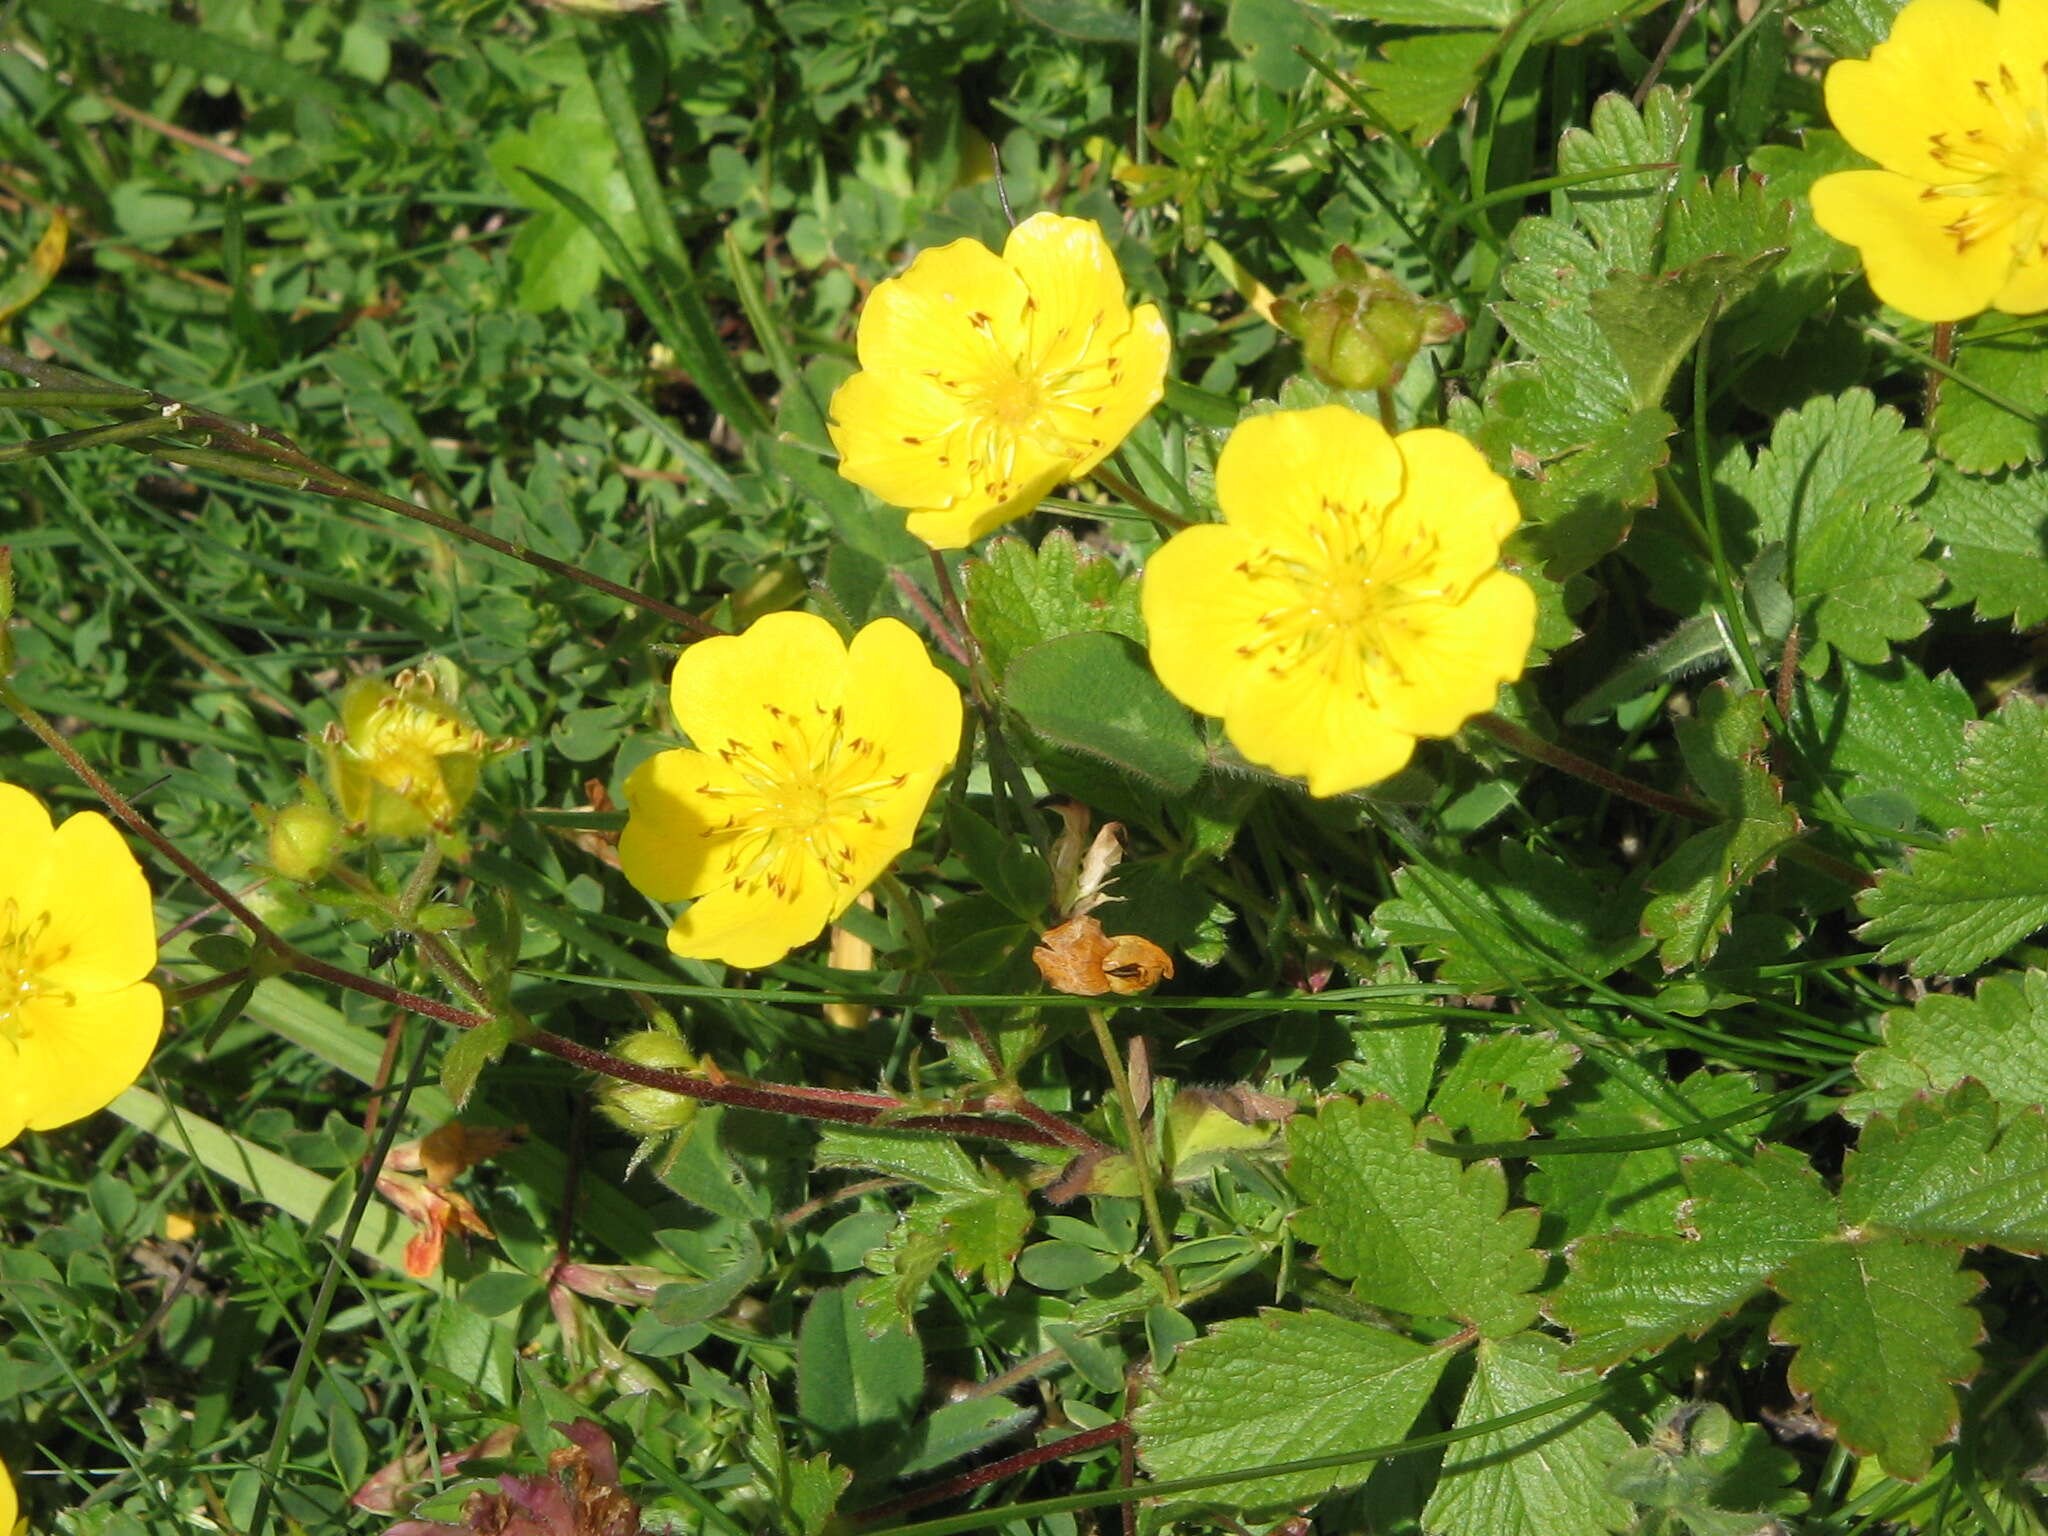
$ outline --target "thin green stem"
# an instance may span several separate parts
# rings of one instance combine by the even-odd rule
[[[1086,1012],[1097,1044],[1114,1084],[1125,1129],[1127,1146],[1134,1165],[1142,1203],[1169,1304],[1178,1304],[1181,1298],[1179,1280],[1173,1266],[1171,1237],[1158,1200],[1158,1176],[1150,1144],[1124,1064],[1103,1010],[1091,1006]]]
[[[1146,495],[1128,480],[1105,465],[1098,465],[1089,476],[1170,533],[1189,527],[1189,522]]]

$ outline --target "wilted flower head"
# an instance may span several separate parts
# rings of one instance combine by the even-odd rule
[[[456,702],[452,668],[403,670],[390,681],[367,677],[354,680],[342,691],[338,719],[323,735],[331,790],[345,822],[372,835],[404,838],[449,828],[474,794],[485,757],[514,748],[517,743],[489,741]]]
[[[1098,224],[1042,212],[1013,228],[1000,256],[970,238],[921,252],[901,276],[879,283],[863,306],[856,340],[861,370],[842,383],[831,402],[831,436],[841,455],[840,473],[893,505],[909,508],[908,531],[938,549],[958,548],[1031,509],[1060,483],[1085,476],[1107,457],[1162,396],[1170,342],[1156,306],[1128,307],[1121,272]]]
[[[1167,688],[1195,710],[1222,717],[1227,735],[1248,759],[1281,773],[1306,777],[1312,794],[1331,795],[1379,782],[1407,764],[1417,738],[1449,736],[1473,715],[1491,709],[1499,683],[1518,676],[1534,632],[1535,598],[1527,582],[1496,568],[1501,542],[1520,520],[1511,490],[1470,444],[1446,430],[1422,429],[1391,437],[1377,421],[1341,405],[1253,416],[1237,427],[1218,459],[1215,490],[1226,521],[1179,531],[1152,556],[1144,573],[1142,601],[1154,669]]]
[[[507,1474],[499,1476],[500,1492],[473,1494],[464,1509],[463,1525],[408,1520],[390,1527],[385,1536],[641,1536],[644,1521],[638,1503],[619,1488],[617,1456],[610,1438],[597,1423],[581,1419],[552,1425],[573,1443],[549,1454],[547,1476],[520,1477]]]
[[[798,612],[768,614],[740,634],[701,640],[682,651],[670,684],[673,714],[694,747],[658,753],[635,770],[624,788],[630,816],[619,845],[622,870],[638,889],[657,901],[692,901],[671,925],[667,941],[673,953],[752,969],[771,965],[836,919],[910,844],[933,788],[957,752],[963,710],[958,689],[934,664],[914,633],[893,618],[872,621],[847,644],[824,618]]]
[[[48,1130],[74,1122],[106,1106],[139,1077],[162,1030],[162,999],[146,978],[158,960],[151,896],[139,865],[114,827],[98,812],[79,812],[55,827],[43,805],[26,790],[0,781],[0,965],[0,1147],[12,1142],[25,1129]]]
[[[1871,287],[1885,303],[1924,321],[1957,321],[1991,308],[2020,315],[2048,310],[2048,7],[2039,0],[2006,0],[1998,12],[1975,0],[1911,0],[1868,60],[1843,60],[1830,67],[1823,87],[1830,119],[1851,145],[1883,168],[1840,172],[1819,178],[1810,192],[1815,219],[1827,232],[1859,249]]]

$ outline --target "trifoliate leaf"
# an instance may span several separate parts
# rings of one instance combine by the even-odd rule
[[[2030,468],[2004,475],[1975,478],[1944,468],[1937,472],[1933,496],[1918,510],[1936,538],[1938,563],[1950,582],[1939,601],[1945,606],[1968,604],[1985,620],[2009,619],[2015,629],[2031,628],[2048,618],[2048,561],[2043,558],[2044,540],[2048,540],[2048,472]]]
[[[1982,1085],[1967,1082],[1938,1099],[1920,1096],[1867,1121],[1855,1152],[1846,1159],[1839,1199],[1843,1221],[1851,1227],[1967,1247],[1992,1246],[2032,1255],[2048,1249],[2048,1122],[2038,1105],[2006,1116]]]
[[[2048,1103],[2048,973],[2033,970],[1984,979],[1972,998],[1931,992],[1910,1008],[1891,1009],[1881,1017],[1883,1045],[1859,1054],[1854,1066],[1866,1089],[1842,1101],[1839,1112],[1859,1122],[1876,1112],[1896,1110],[1915,1094],[1945,1091],[1967,1077],[1982,1083],[2007,1110]]]
[[[1920,557],[1928,542],[1928,528],[1905,509],[1925,488],[1930,474],[1922,434],[1907,430],[1897,410],[1877,407],[1869,391],[1859,388],[1782,415],[1752,466],[1739,451],[1724,460],[1715,477],[1722,483],[1717,509],[1725,518],[1748,520],[1757,547],[1784,546],[1784,587],[1791,594],[1805,638],[1807,669],[1820,673],[1832,647],[1873,666],[1890,658],[1892,644],[1920,633],[1929,623],[1923,600],[1941,584],[1940,569]]]
[[[1141,642],[1145,636],[1139,614],[1137,578],[1124,575],[1109,558],[1082,550],[1070,533],[1057,528],[1045,536],[1036,551],[1023,540],[1002,537],[987,546],[980,558],[966,562],[962,571],[969,622],[995,676],[1001,677],[1013,658],[1033,646],[1067,634],[1107,630]]]
[[[1437,1486],[1422,1515],[1423,1530],[1445,1536],[1599,1536],[1628,1527],[1634,1514],[1628,1501],[1608,1491],[1605,1473],[1632,1448],[1630,1438],[1612,1416],[1582,1403],[1449,1446]],[[1500,1340],[1483,1340],[1477,1348],[1474,1374],[1456,1421],[1460,1428],[1536,1406],[1586,1385],[1560,1373],[1561,1346],[1536,1333]]]
[[[1880,956],[1889,963],[1906,963],[1917,974],[1964,974],[2048,922],[2048,803],[2038,787],[2048,781],[2048,705],[2016,695],[1969,736],[1970,755],[1962,767],[1960,800],[1972,826],[1939,847],[1913,851],[1904,865],[1887,869],[1858,900],[1870,918],[1860,936],[1885,943]]]
[[[1679,745],[1702,798],[1726,819],[1688,838],[1650,877],[1650,887],[1660,893],[1645,906],[1642,923],[1644,932],[1660,941],[1660,960],[1668,972],[1710,959],[1732,922],[1730,896],[1768,867],[1777,850],[1799,833],[1799,816],[1784,804],[1782,788],[1765,762],[1768,739],[1761,694],[1738,694],[1725,683],[1712,686],[1700,697],[1698,714],[1677,726]]]
[[[1423,870],[1411,865],[1395,872],[1396,897],[1375,909],[1374,921],[1394,943],[1410,946],[1439,961],[1438,978],[1479,992],[1566,975],[1568,969],[1598,980],[1643,954],[1650,946],[1628,920],[1629,907],[1616,879],[1603,882],[1551,856],[1505,842],[1493,860],[1472,854],[1448,859]]]
[[[1525,1107],[1545,1104],[1554,1090],[1562,1086],[1581,1051],[1549,1034],[1503,1030],[1464,1039],[1459,1052],[1442,1074],[1429,1106],[1432,1116],[1473,1141],[1517,1140],[1532,1133]]]
[[[1846,660],[1828,688],[1816,684],[1800,691],[1800,727],[1828,746],[1827,767],[1842,778],[1843,795],[1866,819],[1882,820],[1885,807],[1895,802],[1910,808],[1925,825],[1944,832],[1964,825],[1969,820],[1958,798],[1966,746],[1965,727],[1977,718],[1967,690],[1948,672],[1931,679],[1902,656],[1877,669]],[[1868,810],[1854,804],[1859,798],[1874,801]]]
[[[1530,1292],[1543,1278],[1544,1257],[1530,1248],[1539,1214],[1531,1208],[1508,1211],[1506,1180],[1497,1161],[1464,1164],[1425,1149],[1414,1125],[1391,1100],[1376,1098],[1359,1103],[1333,1099],[1315,1116],[1298,1116],[1289,1124],[1290,1179],[1307,1204],[1295,1221],[1300,1237],[1320,1248],[1319,1261],[1331,1274],[1353,1281],[1356,1294],[1372,1304],[1421,1317],[1452,1318],[1471,1324],[1487,1337],[1504,1337],[1529,1325],[1538,1307]],[[1441,1135],[1441,1125],[1424,1120],[1423,1130]]]
[[[1842,1443],[1857,1454],[1874,1457],[1892,1476],[1917,1480],[1931,1465],[1933,1448],[1955,1432],[1958,1405],[1951,1384],[1972,1377],[1980,1364],[1973,1346],[1982,1335],[1981,1319],[1967,1304],[1982,1284],[1977,1274],[1959,1270],[1957,1248],[1890,1237],[1817,1246],[1785,1267],[1772,1282],[1786,1302],[1773,1321],[1772,1338],[1798,1348],[1788,1372],[1792,1386],[1810,1395],[1814,1412],[1834,1426]]]
[[[1933,444],[1942,457],[1969,474],[1982,474],[2048,458],[2048,416],[2041,408],[2048,395],[2048,350],[2038,329],[2015,329],[2010,315],[1983,315],[1959,328],[1954,366],[1959,377],[1943,379],[1932,425]],[[1996,403],[1969,387],[1965,379],[2005,402]]]
[[[1669,436],[1677,429],[1674,420],[1661,409],[1636,410],[1600,425],[1585,446],[1544,466],[1540,478],[1516,478],[1511,482],[1530,528],[1523,536],[1553,581],[1563,581],[1591,566],[1625,539],[1635,512],[1656,500],[1655,472],[1670,461]]]
[[[1449,1356],[1386,1331],[1319,1312],[1268,1313],[1225,1321],[1176,1353],[1172,1369],[1134,1415],[1140,1456],[1153,1478],[1166,1479],[1236,1470],[1255,1472],[1274,1463],[1395,1443],[1406,1437]],[[1247,1510],[1309,1503],[1331,1490],[1364,1482],[1376,1464],[1362,1461],[1353,1466],[1273,1477],[1255,1477],[1201,1496]]]
[[[1604,1152],[1547,1152],[1532,1147],[1534,1168],[1526,1192],[1566,1239],[1617,1229],[1661,1235],[1671,1233],[1680,1204],[1687,1197],[1681,1169],[1688,1159],[1725,1156],[1720,1143],[1703,1138],[1663,1146]],[[1570,1144],[1677,1129],[1676,1111],[1648,1102],[1612,1070],[1581,1070],[1574,1078],[1570,1095],[1559,1096],[1537,1122],[1547,1140]],[[1747,1074],[1696,1071],[1675,1085],[1697,1120],[1715,1119],[1754,1104],[1761,1096]],[[1761,1130],[1762,1121],[1727,1133],[1742,1144]]]
[[[1686,1175],[1694,1197],[1679,1215],[1687,1237],[1621,1232],[1580,1240],[1568,1250],[1572,1270],[1550,1300],[1549,1313],[1576,1335],[1564,1362],[1572,1369],[1609,1366],[1639,1352],[1658,1349],[1682,1335],[1697,1335],[1755,1295],[1773,1274],[1817,1244],[1831,1240],[1839,1229],[1833,1201],[1810,1166],[1789,1150],[1765,1146],[1747,1168],[1713,1161],[1688,1164]]]

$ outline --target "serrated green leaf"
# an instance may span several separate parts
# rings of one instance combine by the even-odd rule
[[[1504,1030],[1465,1038],[1458,1053],[1444,1072],[1429,1103],[1430,1114],[1454,1131],[1463,1131],[1471,1141],[1521,1140],[1532,1132],[1525,1108],[1547,1103],[1551,1093],[1562,1085],[1581,1051],[1550,1034]]]
[[[1941,847],[1915,850],[1904,865],[1887,869],[1859,900],[1870,920],[1860,932],[1866,939],[1883,942],[1882,959],[1906,963],[1917,974],[1964,974],[2048,922],[2048,803],[2038,787],[2048,780],[2048,705],[2015,694],[1970,736],[1970,755],[1963,764],[1961,800],[1974,829],[1958,833]]]
[[[1626,372],[1590,313],[1591,295],[1606,282],[1606,258],[1583,233],[1557,218],[1531,218],[1517,223],[1508,243],[1513,260],[1500,279],[1508,300],[1494,306],[1503,326],[1529,360],[1496,367],[1487,383],[1488,425],[1482,439],[1488,449],[1503,455],[1510,449],[1544,460],[1587,446],[1635,407]]]
[[[1187,710],[1165,692],[1130,639],[1114,633],[1080,633],[1049,640],[1017,655],[1003,676],[1004,701],[1037,732],[1056,744],[1103,759],[1150,783],[1180,793],[1192,788],[1207,766],[1207,755]]]
[[[1355,79],[1373,105],[1393,128],[1425,146],[1439,136],[1475,91],[1503,41],[1498,30],[1436,32],[1392,40],[1382,45],[1383,57],[1362,62],[1354,69]]]
[[[1297,49],[1319,58],[1327,56],[1336,46],[1327,23],[1305,0],[1232,0],[1226,25],[1227,35],[1265,86],[1285,94],[1299,89],[1313,71]]]
[[[1579,450],[1546,464],[1540,478],[1516,478],[1512,483],[1525,516],[1533,526],[1523,535],[1553,581],[1562,581],[1588,568],[1625,539],[1635,511],[1656,501],[1655,471],[1668,463],[1675,421],[1662,409],[1634,410],[1597,428],[1593,437]]]
[[[1854,1065],[1865,1091],[1842,1100],[1842,1115],[1860,1121],[1877,1112],[1896,1110],[1915,1094],[1944,1092],[1966,1077],[1983,1083],[1997,1101],[2009,1109],[2048,1103],[2048,973],[2033,970],[1983,979],[1972,998],[1931,992],[1911,1007],[1889,1010],[1880,1019],[1884,1044],[1859,1054]]]
[[[1549,1154],[1534,1147],[1528,1193],[1567,1239],[1617,1229],[1669,1235],[1686,1192],[1682,1171],[1688,1159],[1725,1156],[1714,1141],[1703,1139],[1630,1151]],[[1648,1103],[1614,1072],[1596,1068],[1576,1074],[1570,1095],[1561,1096],[1537,1122],[1544,1136],[1567,1143],[1677,1129],[1678,1122],[1663,1105]],[[1700,1071],[1685,1078],[1675,1086],[1699,1119],[1712,1119],[1745,1108],[1761,1097],[1747,1074]]]
[[[1939,542],[1938,561],[1950,584],[1939,600],[1943,606],[1970,604],[1983,620],[2010,619],[2014,629],[2031,628],[2048,618],[2048,501],[2048,472],[2031,469],[1985,478],[1969,477],[1944,466],[1937,471],[1933,495],[1918,510]]]
[[[965,562],[962,572],[969,623],[995,676],[1002,677],[1013,659],[1032,647],[1067,634],[1108,631],[1142,643],[1144,632],[1139,612],[1137,578],[1124,575],[1110,558],[1083,550],[1065,529],[1049,532],[1036,550],[1023,540],[1005,537],[990,543],[979,558]]]
[[[1022,1189],[1008,1182],[977,1196],[948,1199],[937,1208],[938,1233],[945,1241],[949,1263],[956,1277],[964,1281],[980,1276],[990,1293],[1005,1295],[1016,1274],[1015,1260],[1034,1223],[1034,1213]]]
[[[1640,1352],[1657,1349],[1682,1335],[1697,1335],[1756,1294],[1773,1274],[1815,1245],[1833,1239],[1838,1227],[1834,1202],[1810,1166],[1790,1150],[1766,1146],[1747,1168],[1720,1162],[1696,1162],[1686,1169],[1694,1197],[1681,1219],[1691,1227],[1689,1237],[1622,1232],[1583,1239],[1568,1250],[1572,1269],[1550,1300],[1548,1312],[1575,1335],[1564,1362],[1571,1369],[1609,1366]]]
[[[791,1459],[787,1465],[787,1485],[783,1492],[783,1504],[793,1519],[798,1536],[821,1536],[831,1527],[839,1499],[853,1480],[853,1470],[833,1463],[828,1453],[821,1452],[809,1459]]]
[[[1785,1303],[1773,1320],[1773,1340],[1796,1347],[1788,1376],[1795,1389],[1810,1394],[1814,1411],[1834,1426],[1843,1444],[1860,1455],[1873,1456],[1890,1474],[1912,1481],[1930,1467],[1933,1448],[1955,1432],[1958,1406],[1951,1384],[1969,1379],[1980,1365],[1973,1345],[1982,1335],[1981,1321],[1968,1304],[1981,1284],[1979,1276],[1959,1270],[1957,1248],[1882,1236],[1866,1241],[1819,1245],[1791,1262],[1772,1281]]]
[[[2015,331],[2011,316],[1994,314],[1979,317],[1958,328],[1954,367],[1960,378],[1943,380],[1932,424],[1933,443],[1939,455],[1967,474],[1983,474],[2048,458],[2048,417],[2038,409],[2048,397],[2048,351],[2043,332],[2032,328]],[[2034,415],[2019,414],[1966,386],[1965,379],[2010,403],[2034,410]]]
[[[1000,1182],[981,1169],[956,1141],[937,1135],[828,1124],[821,1126],[814,1159],[820,1168],[861,1168],[886,1173],[938,1192],[981,1195]]]
[[[1615,882],[1603,886],[1582,870],[1514,843],[1504,843],[1493,860],[1470,854],[1446,860],[1423,872],[1409,866],[1395,872],[1396,897],[1375,909],[1374,922],[1391,940],[1439,960],[1438,977],[1476,991],[1490,991],[1564,974],[1559,962],[1590,978],[1604,978],[1651,947],[1627,919],[1627,903],[1617,898]]]
[[[1822,0],[1819,4],[1802,7],[1795,12],[1798,23],[1818,39],[1838,58],[1863,58],[1887,38],[1905,0]]]
[[[1856,1229],[1876,1229],[1915,1239],[1967,1247],[1992,1246],[2034,1255],[2048,1248],[2048,1122],[2037,1105],[2001,1119],[2000,1107],[1982,1085],[1972,1082],[1954,1088],[1941,1098],[1917,1097],[1870,1118],[1844,1168],[1840,1199],[1843,1221]]]
[[[1660,86],[1651,91],[1639,108],[1619,94],[1605,94],[1594,103],[1587,128],[1571,127],[1560,136],[1557,158],[1559,174],[1572,175],[1623,167],[1673,165],[1673,169],[1647,169],[1605,179],[1565,192],[1574,220],[1592,236],[1609,271],[1655,272],[1660,228],[1681,152],[1693,126],[1691,110],[1670,87]]]
[[[1590,315],[1614,351],[1639,410],[1660,407],[1674,374],[1712,318],[1729,310],[1755,287],[1784,254],[1781,249],[1745,256],[1722,254],[1706,256],[1686,266],[1653,276],[1621,271],[1590,296]]]
[[[1015,835],[1002,834],[985,818],[957,803],[947,808],[947,828],[973,880],[1024,922],[1031,923],[1041,919],[1051,898],[1051,872],[1044,856]]]
[[[1367,1302],[1417,1316],[1454,1318],[1471,1324],[1487,1337],[1501,1337],[1527,1327],[1538,1311],[1531,1291],[1543,1278],[1544,1257],[1530,1248],[1539,1214],[1531,1208],[1508,1210],[1506,1180],[1497,1161],[1463,1164],[1423,1148],[1415,1126],[1390,1099],[1362,1101],[1332,1100],[1314,1117],[1298,1116],[1289,1124],[1290,1178],[1306,1203],[1295,1224],[1302,1239],[1318,1246],[1323,1268],[1354,1283],[1354,1291]]]
[[[1320,1312],[1268,1313],[1225,1321],[1177,1353],[1173,1367],[1134,1415],[1140,1456],[1153,1477],[1160,1480],[1225,1471],[1254,1471],[1274,1463],[1398,1442],[1407,1434],[1445,1367],[1447,1356],[1392,1333]],[[1329,1491],[1365,1481],[1374,1464],[1362,1461],[1355,1467],[1251,1479],[1205,1495],[1244,1510],[1310,1503]]]
[[[1784,804],[1782,788],[1766,764],[1767,732],[1762,694],[1738,693],[1722,682],[1700,696],[1698,713],[1676,727],[1681,750],[1702,798],[1726,819],[1688,838],[1650,877],[1651,889],[1661,892],[1645,906],[1642,923],[1644,932],[1660,941],[1660,959],[1667,973],[1711,958],[1732,923],[1729,897],[1763,870],[1777,850],[1799,833],[1799,817]]]
[[[467,1103],[484,1068],[499,1061],[509,1047],[523,1032],[518,1021],[510,1016],[502,1016],[468,1030],[451,1042],[443,1057],[440,1076],[442,1090],[454,1107],[459,1110]]]
[[[1436,1489],[1422,1514],[1423,1530],[1448,1536],[1592,1536],[1627,1528],[1634,1514],[1629,1503],[1606,1489],[1605,1471],[1632,1448],[1628,1434],[1596,1405],[1581,1405],[1475,1437],[1448,1448]],[[1585,1385],[1561,1373],[1561,1347],[1552,1340],[1534,1333],[1481,1342],[1457,1423],[1460,1428],[1533,1407]]]
[[[1784,546],[1785,588],[1792,596],[1805,637],[1807,670],[1820,672],[1832,647],[1873,666],[1889,659],[1893,643],[1918,635],[1929,623],[1923,600],[1941,584],[1940,569],[1920,557],[1929,542],[1928,528],[1907,510],[1930,478],[1922,434],[1906,429],[1898,411],[1878,407],[1868,390],[1857,388],[1833,398],[1823,397],[1778,418],[1770,443],[1751,464],[1739,451],[1725,459],[1717,471],[1724,514],[1746,514],[1757,547]]]
[[[1967,690],[1948,672],[1931,679],[1905,658],[1896,658],[1881,669],[1846,660],[1827,691],[1815,686],[1801,690],[1797,722],[1827,747],[1826,765],[1840,777],[1846,796],[1895,796],[1907,802],[1926,825],[1947,832],[1969,820],[1959,798],[1966,745],[1965,727],[1977,719]]]

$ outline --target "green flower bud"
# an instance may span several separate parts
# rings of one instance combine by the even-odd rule
[[[1462,320],[1446,305],[1422,300],[1407,290],[1391,274],[1358,258],[1348,247],[1339,246],[1331,258],[1338,282],[1319,293],[1274,304],[1274,322],[1301,343],[1305,363],[1323,383],[1348,390],[1376,390],[1396,384],[1421,346],[1444,340],[1464,329]]]
[[[281,876],[298,883],[309,883],[320,878],[330,865],[343,830],[339,819],[325,805],[302,801],[283,810],[273,820],[269,829],[268,862]]]
[[[598,1092],[598,1107],[605,1116],[628,1133],[645,1139],[688,1129],[696,1115],[700,1101],[686,1095],[611,1078]],[[698,1059],[682,1038],[661,1029],[648,1029],[622,1039],[612,1047],[613,1053],[635,1064],[674,1072],[690,1072],[698,1069]]]

